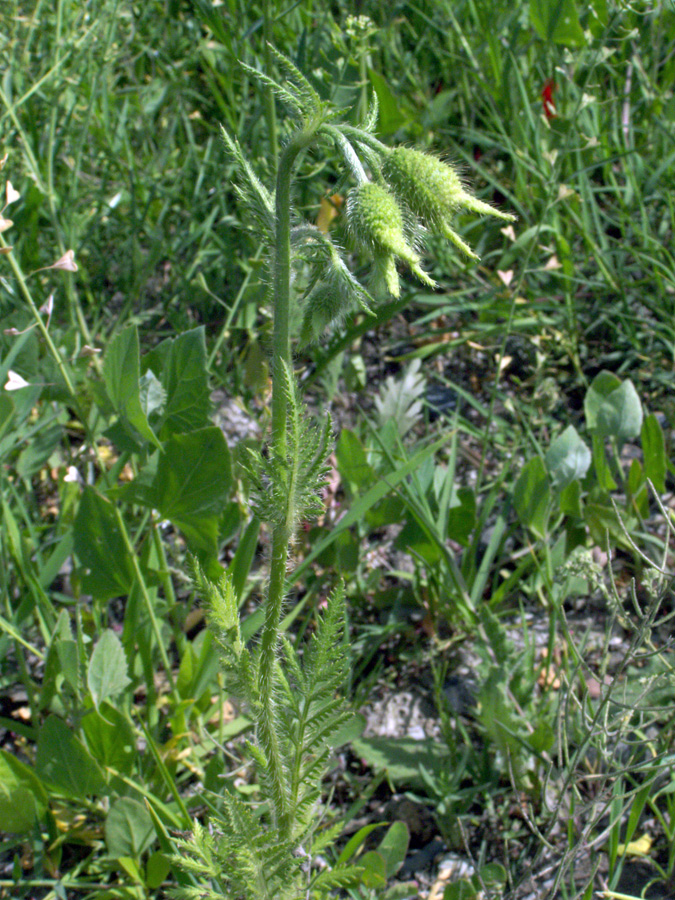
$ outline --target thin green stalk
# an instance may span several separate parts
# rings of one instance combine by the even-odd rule
[[[57,366],[66,386],[74,401],[77,402],[77,395],[63,360],[52,339],[28,288],[23,274],[12,252],[10,252],[7,257],[22,294],[28,305],[37,326]],[[5,248],[9,246],[0,234],[0,247]]]
[[[310,144],[315,135],[315,130],[299,132],[290,139],[281,156],[277,176],[276,194],[274,280],[274,300],[273,367],[272,427],[274,446],[282,459],[285,455],[286,442],[287,408],[282,372],[283,365],[290,368],[291,362],[289,321],[290,317],[291,233],[291,211],[290,196],[292,167],[299,153]]]
[[[119,509],[115,505],[114,512],[116,521],[130,560],[150,619],[151,625],[157,641],[160,654],[172,695],[176,692],[175,682],[169,659],[163,642],[159,625],[140,567],[137,555],[132,544],[123,518]]]
[[[287,403],[282,369],[291,367],[290,336],[291,216],[290,201],[291,179],[293,165],[299,153],[310,144],[315,135],[314,129],[297,133],[289,142],[281,155],[277,174],[274,276],[274,309],[272,423],[272,437],[275,454],[279,460],[286,458]],[[268,760],[269,771],[274,793],[274,817],[278,825],[285,830],[291,826],[288,817],[287,778],[283,765],[274,720],[274,675],[279,628],[291,535],[286,523],[278,523],[273,527],[270,577],[265,620],[261,636],[259,678],[261,709],[259,720],[259,738]]]
[[[353,147],[341,130],[333,126],[324,125],[322,131],[331,137],[341,152],[344,160],[358,185],[364,184],[368,179],[365,171]]]
[[[275,162],[278,158],[279,153],[278,134],[274,93],[270,85],[265,88],[265,116],[267,123],[270,146],[270,158]],[[263,9],[263,30],[265,45],[264,49],[265,71],[268,77],[272,78],[272,57],[271,48],[273,41],[273,18],[270,0],[264,0]]]
[[[175,642],[178,650],[182,653],[185,647],[186,642],[186,638],[184,633],[171,614],[177,605],[177,601],[173,584],[169,571],[169,567],[164,544],[162,541],[157,522],[153,522],[151,529],[152,541],[159,561],[160,569],[160,575],[167,604],[167,610],[172,627]]]

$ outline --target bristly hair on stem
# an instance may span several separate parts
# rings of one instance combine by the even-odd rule
[[[299,398],[295,378],[288,366],[280,362],[280,380],[285,394],[287,407],[287,424],[284,456],[280,456],[273,445],[269,448],[266,457],[261,451],[249,449],[248,471],[253,489],[253,500],[260,519],[285,527],[290,540],[294,536],[300,523],[317,517],[323,510],[322,494],[330,469],[326,462],[331,431],[331,418],[327,415],[322,426],[318,426],[310,421]]]

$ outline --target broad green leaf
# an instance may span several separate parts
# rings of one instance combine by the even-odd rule
[[[341,433],[335,451],[338,471],[342,479],[347,482],[356,495],[374,481],[376,476],[367,459],[366,453],[362,443],[354,432],[345,428]]]
[[[168,876],[171,869],[171,865],[164,853],[157,851],[150,855],[146,867],[146,884],[148,888],[153,889],[159,888]]]
[[[644,420],[641,431],[641,441],[643,453],[645,475],[652,483],[656,491],[662,494],[665,490],[665,480],[667,465],[665,443],[665,438],[659,422],[654,414],[650,414]]]
[[[630,532],[631,524],[627,516],[623,526],[615,509],[610,505],[594,499],[587,501],[584,507],[584,519],[589,529],[593,542],[599,546],[606,546],[608,532],[613,540],[622,546],[626,546],[625,528]]]
[[[348,841],[342,850],[338,859],[338,864],[341,865],[347,862],[353,857],[356,852],[364,843],[367,837],[376,829],[384,827],[385,823],[371,823],[360,828]]]
[[[121,643],[116,634],[110,629],[105,629],[95,646],[89,664],[87,678],[88,685],[94,704],[97,709],[103,701],[111,699],[119,695],[129,684],[127,659]]]
[[[341,533],[336,540],[334,545],[335,559],[335,564],[340,573],[344,574],[356,572],[361,559],[360,546],[360,542],[356,536],[350,532],[346,531]]]
[[[584,403],[587,424],[590,432],[602,438],[613,438],[620,444],[639,435],[641,430],[643,414],[640,400],[632,383],[628,380],[621,382],[611,373],[601,372],[594,380],[588,390]]]
[[[403,821],[396,821],[391,825],[376,850],[384,859],[387,879],[393,877],[404,862],[406,857],[410,839],[408,827]]]
[[[378,132],[384,135],[390,135],[397,131],[406,123],[407,119],[401,111],[396,98],[384,77],[374,70],[370,68],[368,75],[372,86],[377,96],[379,112],[378,117]]]
[[[80,688],[80,677],[78,651],[77,644],[73,638],[68,611],[63,609],[60,613],[49,644],[46,657],[39,702],[40,709],[47,708],[56,694],[60,693],[64,680],[77,693]]]
[[[132,773],[137,754],[134,730],[121,712],[104,702],[98,710],[89,710],[82,720],[82,727],[89,751],[101,766],[111,768],[120,773],[128,775]]]
[[[139,863],[133,858],[129,856],[120,856],[116,858],[118,866],[135,882],[140,886],[144,883],[142,872]]]
[[[622,383],[620,387],[608,396],[598,412],[597,429],[599,434],[606,437],[615,437],[620,444],[639,435],[641,430],[643,415],[641,403],[632,382],[628,380]]]
[[[67,797],[82,799],[102,791],[105,786],[105,779],[98,765],[65,722],[55,716],[50,716],[41,727],[38,738],[36,762],[36,770],[41,779]]]
[[[48,802],[47,794],[40,780],[32,769],[5,750],[0,750],[0,832],[21,833],[30,831],[34,828],[36,821],[41,820],[46,810]]]
[[[570,425],[552,442],[545,456],[546,465],[554,485],[560,489],[567,487],[571,482],[584,477],[591,464],[591,452],[580,437],[574,426]]]
[[[141,436],[156,446],[160,445],[159,441],[150,427],[140,401],[140,359],[138,334],[135,325],[121,330],[112,340],[108,346],[103,364],[103,378],[108,396],[117,414],[135,428]]]
[[[429,566],[437,566],[442,556],[442,550],[439,545],[412,514],[397,536],[394,542],[395,549],[405,552],[411,552],[419,556]]]
[[[590,0],[589,9],[588,26],[593,36],[597,38],[602,36],[607,25],[609,17],[607,0]]]
[[[16,465],[17,473],[23,478],[29,478],[36,474],[47,462],[54,451],[60,444],[64,430],[58,423],[42,427],[31,439],[27,446],[20,454]]]
[[[366,512],[364,519],[370,531],[393,524],[398,524],[406,518],[406,507],[402,498],[398,496],[387,496]]]
[[[508,873],[503,865],[499,863],[488,863],[481,867],[479,872],[476,876],[479,885],[489,890],[502,887],[506,885],[508,877]]]
[[[206,517],[219,514],[229,494],[232,484],[231,461],[230,453],[221,429],[211,426],[185,434],[176,434],[165,443],[158,461],[156,474],[151,487],[151,495],[155,506],[163,516],[173,521],[189,521],[198,517]]]
[[[205,560],[216,557],[218,549],[219,521],[216,516],[206,517],[198,516],[189,520],[176,518],[172,519],[174,526],[181,531],[188,545],[202,558],[203,564],[208,567],[212,578],[222,573],[222,567],[210,568],[210,563]]]
[[[448,762],[447,749],[440,743],[430,739],[418,740],[406,737],[400,738],[385,738],[372,737],[355,739],[351,749],[376,771],[385,770],[388,776],[394,784],[415,787],[422,787],[424,782],[420,774],[420,766],[433,772]]]
[[[82,585],[85,592],[90,593],[98,600],[104,601],[119,596],[128,594],[134,581],[135,573],[124,541],[119,529],[113,505],[90,486],[85,485],[74,524],[74,550],[84,570]]]
[[[514,490],[514,506],[522,524],[529,528],[534,534],[541,538],[545,538],[551,503],[551,491],[548,477],[543,461],[538,457],[534,457],[523,468],[516,482]]]
[[[579,47],[585,44],[584,34],[580,24],[575,0],[530,0],[530,15],[533,26],[543,40],[575,47]]]
[[[604,439],[598,434],[592,435],[592,445],[593,449],[592,454],[594,468],[599,489],[607,491],[615,490],[617,486],[612,474],[605,452]]]
[[[559,496],[559,504],[560,512],[566,515],[581,518],[583,513],[581,498],[582,489],[580,481],[572,481],[567,487],[562,490]]]
[[[368,851],[359,858],[358,865],[362,869],[361,880],[366,887],[372,889],[382,888],[386,885],[387,877],[385,859],[376,851]]]
[[[105,839],[110,856],[117,858],[122,857],[129,857],[137,861],[141,855],[151,844],[155,837],[153,822],[146,808],[139,802],[129,797],[122,797],[115,801],[108,814],[105,825]]]
[[[638,459],[633,459],[629,468],[628,476],[626,482],[627,508],[632,505],[642,518],[647,518],[649,514],[649,501],[647,485],[642,466]]]
[[[446,530],[448,537],[464,546],[468,546],[470,536],[476,525],[477,518],[476,513],[476,500],[475,493],[471,488],[461,487],[453,494],[449,509]]]
[[[143,370],[151,369],[160,380],[165,396],[164,405],[160,422],[160,437],[164,440],[172,435],[195,431],[208,426],[211,407],[204,328],[200,327],[166,340],[143,359]]]
[[[542,719],[537,724],[533,732],[527,737],[527,742],[535,752],[541,754],[549,751],[553,746],[555,739],[555,733],[549,723]]]
[[[591,432],[596,429],[598,411],[604,400],[608,396],[621,385],[620,379],[615,375],[609,371],[603,370],[593,380],[586,393],[584,400],[584,409],[587,427]]]
[[[473,900],[478,896],[478,891],[470,881],[466,879],[461,879],[452,882],[445,887],[443,895],[443,900]]]

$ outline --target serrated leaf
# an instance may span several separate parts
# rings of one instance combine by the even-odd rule
[[[173,435],[195,431],[208,426],[211,403],[208,382],[207,359],[204,327],[200,327],[163,342],[143,359],[144,370],[150,368],[160,380],[165,397],[163,409],[158,430],[163,441]]]
[[[140,401],[140,358],[138,334],[136,326],[130,326],[119,332],[108,345],[103,364],[103,378],[108,396],[117,414],[136,429],[141,436],[156,446],[159,446],[159,441],[150,427]]]
[[[38,738],[36,761],[36,770],[41,779],[66,796],[83,800],[90,795],[99,793],[105,787],[105,779],[98,765],[65,722],[55,716],[50,716],[41,727]]]
[[[232,485],[231,461],[230,452],[221,430],[214,425],[185,434],[177,434],[164,443],[151,489],[153,503],[163,516],[172,520],[190,520],[198,516],[216,515],[221,511]]]
[[[95,645],[89,664],[87,678],[88,685],[94,704],[97,710],[103,701],[116,697],[131,683],[127,674],[128,668],[126,655],[118,636],[110,629],[106,629]]]
[[[75,554],[85,570],[82,581],[84,591],[103,601],[129,593],[135,578],[135,573],[119,528],[113,505],[90,486],[84,486],[73,528]]]
[[[109,854],[115,858],[126,857],[137,860],[153,841],[155,836],[153,822],[145,807],[137,801],[127,797],[122,797],[115,801],[108,814],[105,825],[105,838]]]
[[[23,833],[32,830],[38,820],[42,819],[46,810],[48,801],[47,794],[40,780],[32,769],[5,750],[0,750],[0,832]]]

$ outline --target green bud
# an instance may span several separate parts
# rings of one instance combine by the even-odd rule
[[[350,191],[347,200],[347,216],[350,229],[358,243],[371,252],[375,260],[376,268],[383,277],[388,290],[395,296],[399,296],[398,278],[395,272],[395,262],[397,258],[403,260],[420,280],[432,288],[436,284],[423,270],[420,265],[420,258],[405,236],[405,223],[403,213],[395,197],[384,187],[373,182],[364,182]]]
[[[365,289],[349,271],[335,247],[325,242],[320,249],[326,256],[320,276],[305,300],[305,309],[300,338],[300,345],[304,346],[316,339],[328,328],[339,324],[356,304],[365,312],[372,315],[367,302],[371,299]]]
[[[431,155],[403,147],[397,147],[387,153],[382,168],[383,175],[397,197],[401,199],[429,230],[446,237],[473,259],[479,258],[451,227],[453,216],[463,208],[480,214],[495,216],[507,221],[513,221],[515,217],[503,212],[476,198],[464,189],[459,176],[453,167]]]

